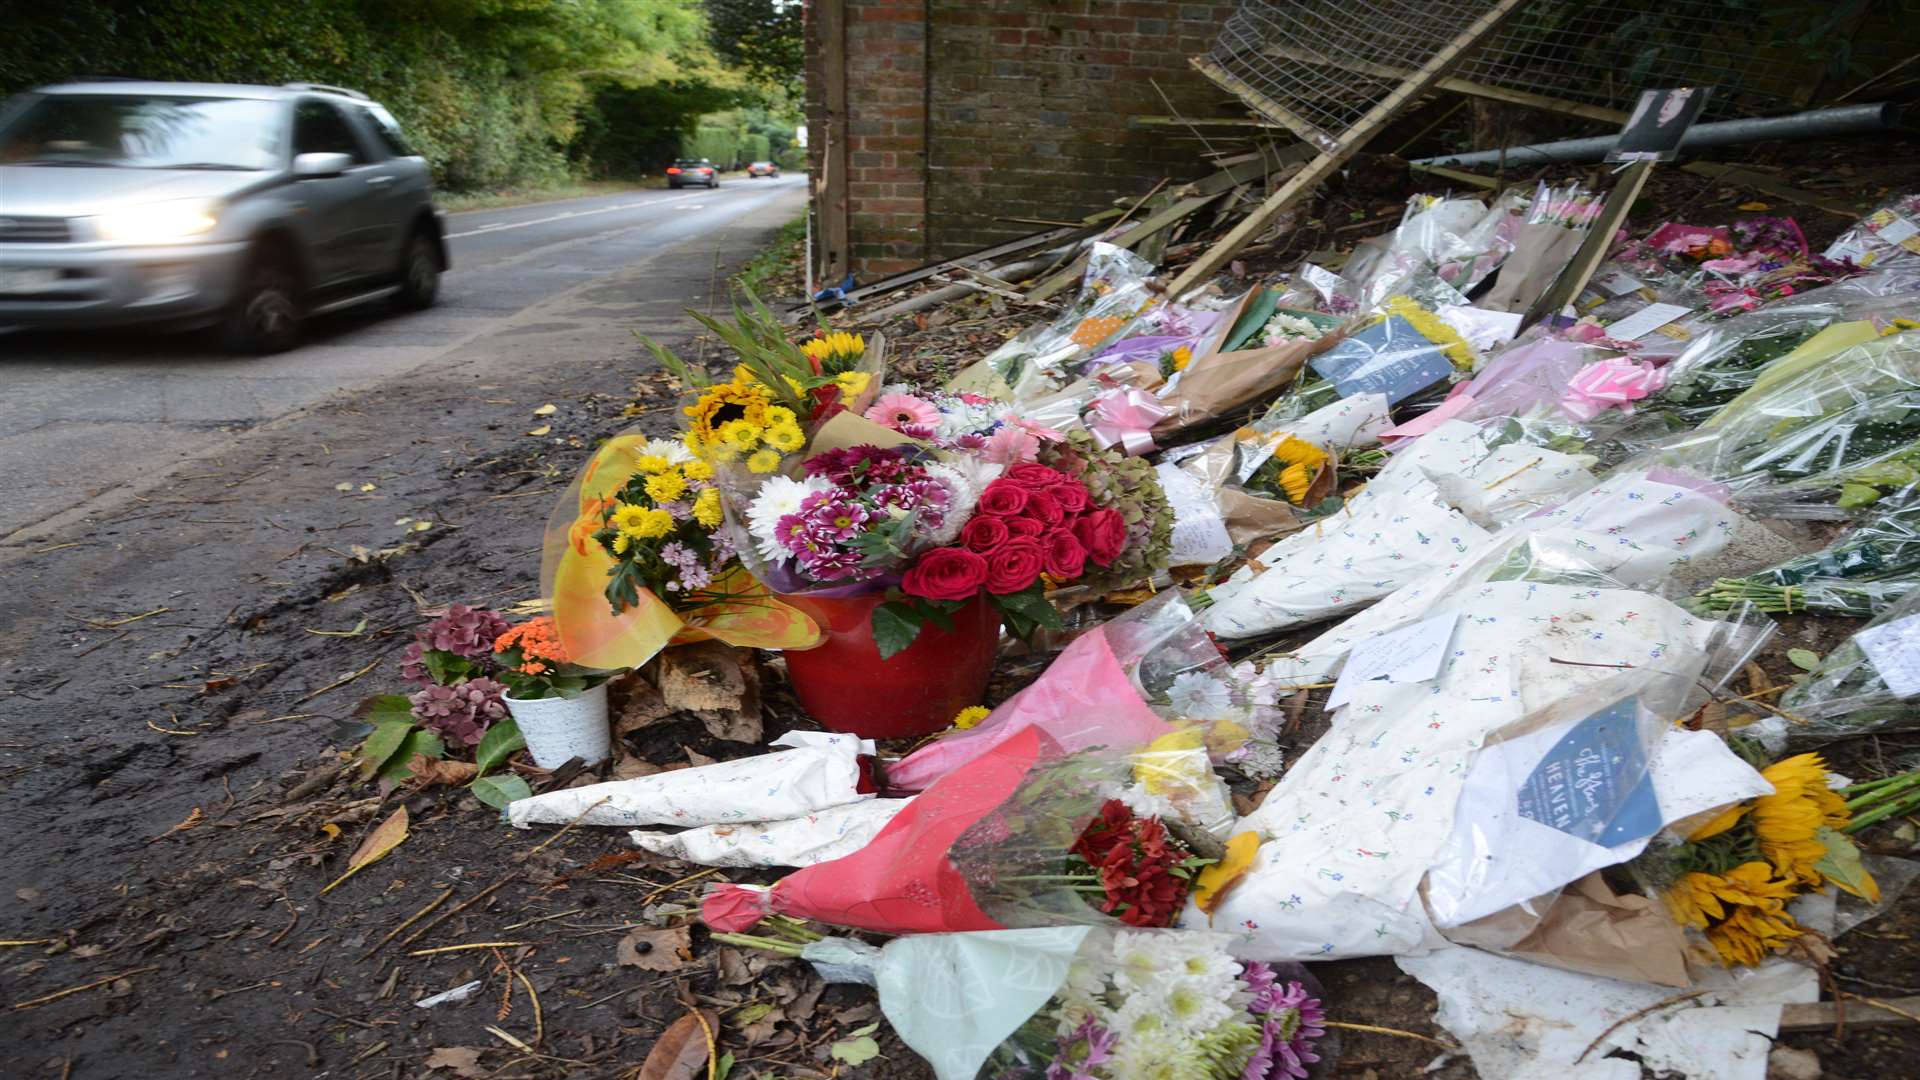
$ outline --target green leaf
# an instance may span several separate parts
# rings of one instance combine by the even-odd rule
[[[1867,900],[1877,902],[1879,898],[1878,886],[1863,865],[1859,849],[1847,836],[1833,829],[1824,826],[1817,829],[1816,838],[1826,846],[1826,854],[1813,866],[1816,870],[1841,889]]]
[[[383,769],[401,748],[412,732],[419,730],[410,716],[402,720],[389,720],[379,723],[375,730],[362,744],[359,750],[365,777],[371,777]]]
[[[1240,349],[1269,321],[1278,305],[1279,293],[1273,289],[1263,288],[1244,310],[1241,316],[1223,342],[1219,351],[1225,353]]]
[[[441,739],[429,731],[417,727],[410,730],[398,748],[376,772],[379,779],[396,781],[411,776],[411,761],[417,753],[437,760],[445,755],[445,746]]]
[[[833,1058],[851,1067],[856,1067],[880,1055],[877,1042],[870,1035],[879,1028],[877,1024],[870,1024],[852,1033],[850,1038],[833,1043],[829,1051]]]
[[[1046,598],[1041,587],[1037,584],[1023,591],[996,597],[996,602],[1003,613],[1011,615],[1033,627],[1061,628],[1063,624],[1058,612]]]
[[[363,700],[355,707],[353,715],[376,725],[393,721],[413,723],[410,700],[404,694],[385,694],[373,696]]]
[[[441,650],[428,650],[423,653],[422,661],[430,677],[439,685],[452,685],[471,677],[476,671],[474,664],[465,658],[453,653]]]
[[[1796,648],[1788,650],[1786,654],[1788,660],[1803,671],[1811,672],[1817,670],[1820,665],[1821,659],[1819,655],[1809,650]]]
[[[909,604],[898,602],[887,602],[875,608],[871,617],[871,632],[881,659],[887,659],[912,645],[922,626],[922,614]]]
[[[506,761],[514,753],[525,748],[525,740],[513,719],[509,718],[494,724],[489,728],[476,748],[476,762],[479,776],[483,776]]]
[[[735,1063],[734,1056],[730,1051],[722,1055],[715,1064],[714,1071],[714,1080],[727,1080]]]
[[[481,777],[473,781],[468,788],[481,802],[496,809],[503,809],[511,802],[530,797],[533,793],[525,780],[517,775],[507,774],[498,776]]]

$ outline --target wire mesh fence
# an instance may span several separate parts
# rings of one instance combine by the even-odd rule
[[[1525,5],[1464,57],[1449,73],[1450,78],[1627,112],[1643,87],[1715,85],[1709,114],[1744,115],[1789,109],[1819,75],[1819,65],[1783,46],[1780,27],[1757,14],[1755,4],[1738,0],[1536,0]],[[1224,26],[1207,60],[1216,78],[1224,74],[1258,110],[1313,142],[1328,146],[1461,31],[1493,6],[1493,0],[1246,0]]]

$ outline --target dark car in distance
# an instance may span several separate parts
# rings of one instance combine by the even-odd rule
[[[756,161],[749,164],[746,169],[746,173],[749,178],[755,178],[763,176],[778,178],[780,174],[778,166],[770,161]]]
[[[665,170],[670,189],[677,189],[690,185],[700,185],[710,188],[717,188],[720,183],[720,172],[709,159],[679,159]]]

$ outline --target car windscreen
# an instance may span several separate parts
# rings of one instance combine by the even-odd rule
[[[163,169],[174,168],[264,170],[277,167],[283,158],[284,107],[277,101],[257,99],[116,95],[53,94],[42,96],[11,116],[0,131],[0,165],[99,166]]]

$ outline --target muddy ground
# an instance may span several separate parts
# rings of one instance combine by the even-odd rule
[[[461,357],[271,425],[111,509],[60,521],[0,554],[7,587],[0,614],[0,992],[0,1031],[18,1076],[610,1077],[632,1075],[663,1032],[693,1005],[713,1010],[735,1077],[927,1077],[927,1070],[881,1026],[878,1058],[850,1069],[832,1051],[878,1018],[870,991],[824,985],[798,964],[716,946],[676,911],[721,875],[658,860],[602,861],[631,849],[616,830],[514,832],[462,792],[380,793],[342,767],[359,733],[350,711],[363,696],[399,689],[398,654],[428,612],[455,601],[503,607],[535,597],[541,528],[557,494],[594,441],[631,424],[662,433],[674,427],[664,384],[618,321],[599,332],[544,337],[531,323],[518,359]],[[1384,959],[1318,965],[1332,1018],[1399,1030],[1399,1035],[1346,1031],[1333,1077],[1414,1077],[1442,1054],[1431,994]],[[1920,897],[1908,896],[1893,913],[1842,938],[1832,970],[1840,988],[1876,997],[1920,992]],[[1920,1044],[1912,1026],[1790,1035],[1835,1077],[1904,1075]],[[907,346],[933,359],[970,358],[1031,315],[979,312],[897,330],[930,335]],[[714,740],[696,720],[670,718],[631,737],[625,750],[658,766],[751,750]],[[413,831],[394,853],[322,896],[365,831],[404,803]],[[1785,647],[1831,648],[1851,627],[1804,619],[1761,662],[1770,676],[1786,675]],[[1920,747],[1914,736],[1860,741],[1842,767],[1890,768]],[[1696,219],[1723,220],[1754,194],[1700,184]],[[804,722],[768,671],[768,734]],[[479,979],[473,998],[422,1010],[414,1000]],[[1882,829],[1873,846],[1894,852],[1906,845]],[[1457,1057],[1435,1076],[1472,1075]]]

